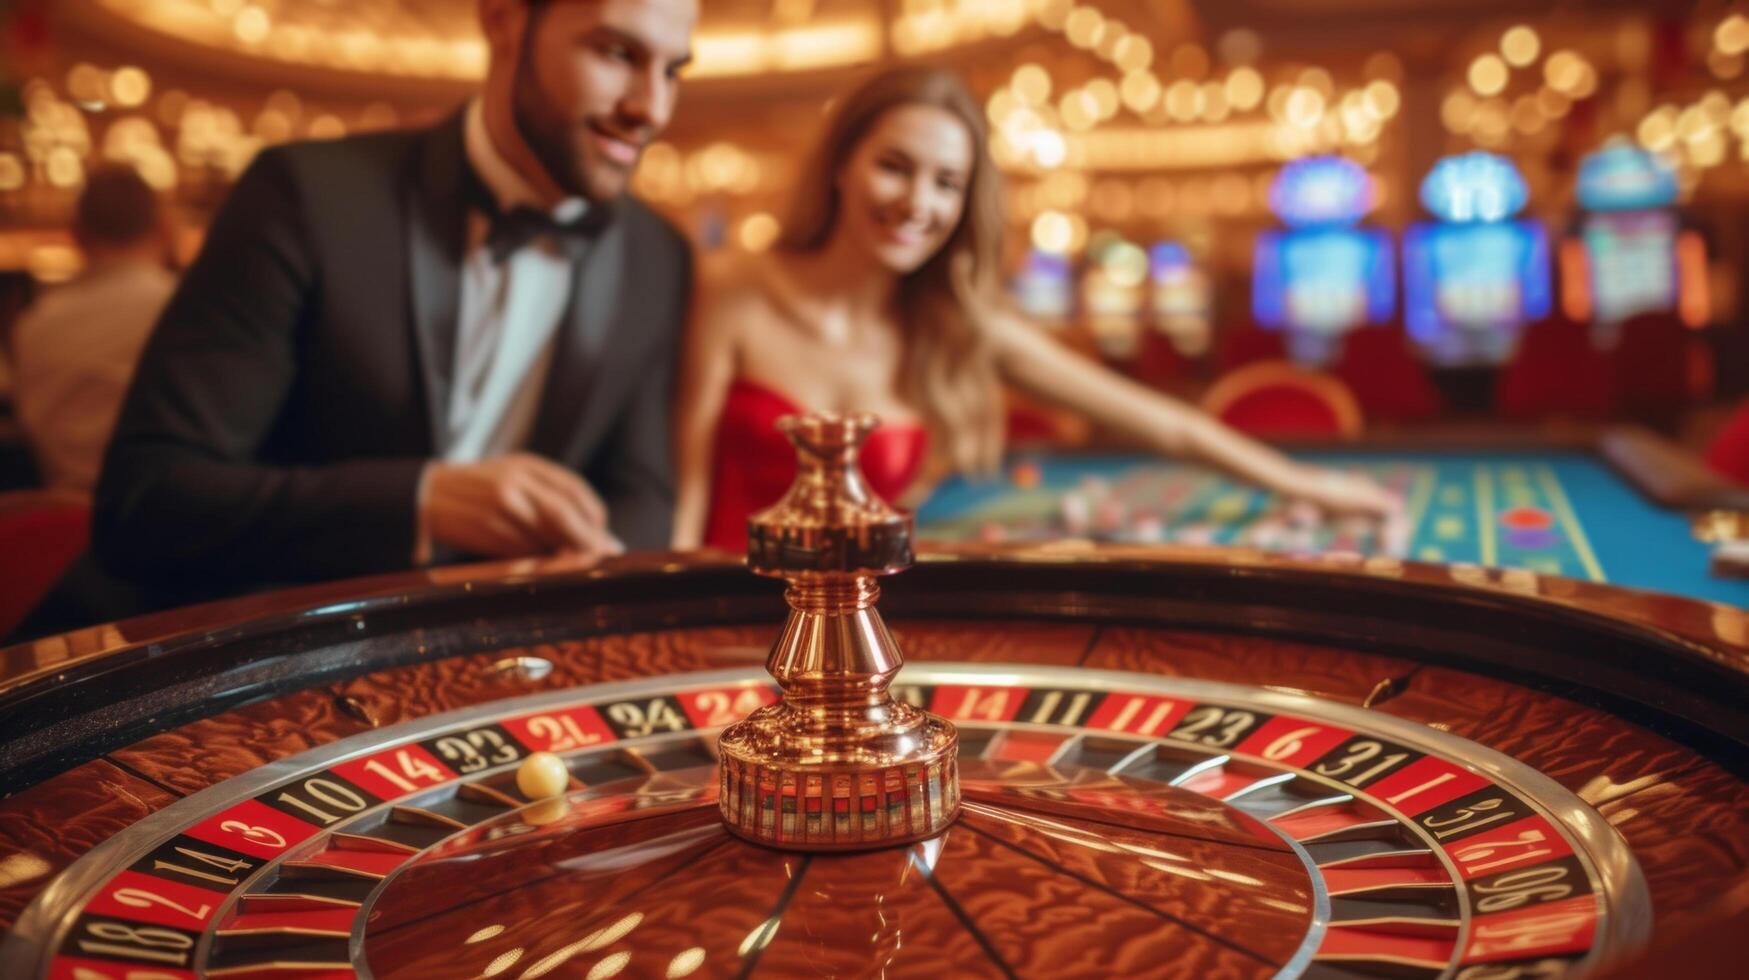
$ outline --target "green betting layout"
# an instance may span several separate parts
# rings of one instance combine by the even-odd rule
[[[1240,546],[1290,553],[1350,552],[1444,563],[1469,563],[1605,582],[1607,574],[1587,537],[1555,466],[1528,458],[1495,461],[1470,458],[1411,460],[1332,456],[1317,457],[1319,464],[1369,474],[1405,502],[1402,516],[1385,521],[1321,517],[1316,511],[1200,467],[1135,458],[1089,457],[1017,458],[998,481],[952,481],[942,486],[917,515],[921,537],[939,540],[1025,541],[1068,536],[1114,541]]]

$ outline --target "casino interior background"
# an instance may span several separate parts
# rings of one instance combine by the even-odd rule
[[[1333,370],[1339,333],[1367,325],[1409,331],[1434,390],[1392,391],[1347,373],[1375,429],[1464,420],[1639,417],[1703,448],[1749,384],[1740,282],[1749,262],[1741,218],[1749,179],[1749,16],[1726,4],[1385,3],[1339,0],[1311,4],[1040,0],[727,0],[707,4],[678,118],[641,164],[636,186],[706,249],[767,247],[776,236],[783,194],[825,95],[872,63],[921,59],[953,63],[986,102],[995,157],[1008,176],[1009,261],[1016,300],[1041,323],[1153,384],[1196,395],[1230,367],[1274,353]],[[0,265],[11,310],[36,286],[72,276],[80,260],[63,229],[86,170],[102,161],[126,161],[174,201],[185,256],[230,182],[260,146],[428,121],[456,104],[483,70],[484,54],[468,1],[330,3],[300,0],[22,0],[9,5],[0,159]],[[1525,325],[1554,316],[1594,323],[1600,340],[1632,313],[1670,311],[1689,329],[1670,368],[1619,369],[1613,394],[1540,397],[1537,369],[1506,379]],[[1463,177],[1487,189],[1511,185],[1511,213],[1491,216],[1474,242],[1431,225],[1424,182],[1443,158],[1471,150],[1501,155],[1506,174]],[[1336,155],[1364,169],[1338,224],[1376,231],[1360,238],[1293,211],[1290,162]],[[1657,165],[1668,186],[1642,201],[1588,200],[1583,174],[1592,153],[1643,147],[1656,159],[1594,159],[1600,169]],[[1312,166],[1310,187],[1342,177]]]
[[[1738,483],[1749,478],[1748,421],[1725,451],[1719,433],[1749,391],[1749,309],[1739,286],[1749,269],[1749,11],[1728,4],[1269,2],[1012,0],[726,0],[706,4],[677,118],[642,160],[634,186],[707,251],[768,248],[778,234],[784,198],[826,97],[875,63],[950,62],[970,80],[991,122],[991,152],[1008,179],[1006,267],[1015,304],[1073,348],[1181,397],[1226,406],[1226,420],[1283,439],[1305,434],[1219,383],[1258,361],[1283,361],[1343,384],[1361,411],[1320,415],[1310,434],[1421,446],[1570,442],[1617,423],[1650,424]],[[35,292],[75,274],[81,260],[65,228],[86,172],[106,160],[128,163],[171,200],[184,259],[232,181],[261,146],[427,122],[456,106],[482,72],[485,55],[470,1],[325,3],[318,0],[20,0],[7,8],[0,139],[0,311],[8,323]],[[1077,420],[1019,402],[1018,429],[1048,443],[1099,446],[1109,440]],[[0,489],[34,481],[16,426],[0,414]],[[1414,546],[1418,558],[1488,557],[1497,549],[1449,526],[1451,546]],[[1539,569],[1572,574],[1599,563],[1547,559]]]
[[[1749,897],[1749,420],[1749,262],[1749,5],[1616,0],[706,0],[675,123],[644,156],[633,186],[706,251],[770,248],[805,145],[828,97],[877,63],[950,63],[982,99],[1009,189],[1005,269],[1013,303],[1072,349],[1330,465],[1362,468],[1407,503],[1407,524],[1326,521],[1210,473],[1147,459],[1081,422],[1017,402],[1020,450],[996,481],[948,481],[915,511],[918,567],[871,585],[912,558],[910,523],[888,510],[848,530],[807,513],[772,519],[749,555],[636,553],[595,566],[536,561],[441,567],[234,599],[0,648],[0,976],[51,978],[844,975],[1462,978],[1742,976]],[[263,146],[429,122],[459,105],[485,69],[472,0],[0,0],[0,342],[22,306],[81,267],[67,225],[84,178],[103,162],[127,163],[170,201],[185,261],[237,175]],[[871,686],[958,725],[959,776],[887,770],[898,785],[760,785],[717,730],[779,698],[783,603],[772,581],[821,553],[844,560],[829,588],[791,590],[791,616],[860,615],[859,628],[812,634],[900,645],[912,666]],[[1258,377],[1313,396],[1330,416],[1304,432],[1246,396]],[[0,493],[36,480],[5,406],[0,355]],[[823,852],[936,832],[965,792],[958,824],[903,851]]]
[[[1670,310],[1693,332],[1677,382],[1625,382],[1613,410],[1654,420],[1702,445],[1749,382],[1738,284],[1749,260],[1743,225],[1749,121],[1749,16],[1726,4],[1545,3],[1193,2],[727,0],[707,4],[683,102],[667,137],[645,155],[636,186],[706,248],[766,248],[777,234],[782,197],[824,96],[870,63],[919,59],[954,63],[986,102],[995,157],[1009,178],[1009,257],[1017,300],[1039,319],[1157,384],[1194,392],[1246,356],[1247,327],[1288,327],[1288,353],[1319,367],[1334,359],[1329,334],[1371,324],[1410,330],[1438,388],[1432,404],[1360,390],[1376,424],[1499,415],[1609,414],[1610,408],[1508,397],[1497,384],[1525,324],[1555,314],[1607,326],[1640,311]],[[338,4],[299,0],[24,0],[9,5],[5,115],[0,117],[0,261],[13,307],[30,285],[67,278],[80,262],[62,229],[86,170],[100,161],[126,161],[174,200],[187,254],[226,187],[260,146],[427,121],[457,104],[486,58],[467,0]],[[1478,150],[1502,155],[1508,175],[1467,179],[1514,186],[1500,235],[1534,235],[1534,258],[1490,262],[1452,233],[1418,236],[1446,272],[1413,261],[1411,240],[1430,217],[1422,184],[1443,157]],[[1332,154],[1365,168],[1342,222],[1381,230],[1385,273],[1354,270],[1344,242],[1276,241],[1273,229],[1327,221],[1282,211],[1285,164]],[[1671,187],[1639,203],[1586,198],[1586,158],[1609,147],[1651,150]],[[1487,322],[1491,341],[1452,347],[1443,316]],[[1645,268],[1626,286],[1596,272],[1611,262]],[[1326,310],[1298,323],[1294,297]],[[1595,164],[1652,165],[1625,157]]]

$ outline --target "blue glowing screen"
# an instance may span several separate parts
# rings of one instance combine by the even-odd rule
[[[1443,366],[1499,364],[1510,358],[1523,325],[1550,313],[1553,301],[1548,237],[1541,224],[1529,220],[1458,224],[1422,223],[1409,227],[1403,242],[1405,325],[1410,335],[1431,361]]]
[[[1375,202],[1371,178],[1360,165],[1351,160],[1336,156],[1318,156],[1297,159],[1286,164],[1278,173],[1270,187],[1269,204],[1274,213],[1290,226],[1301,227],[1355,224],[1370,210]]]
[[[1528,190],[1516,166],[1503,156],[1479,151],[1443,158],[1429,172],[1420,187],[1420,199],[1429,212],[1447,222],[1498,222],[1516,215],[1528,202]]]
[[[1163,241],[1155,244],[1149,249],[1149,266],[1151,275],[1158,277],[1167,272],[1190,265],[1190,257],[1187,249],[1181,243],[1172,241]]]
[[[1072,268],[1066,256],[1034,249],[1029,251],[1012,284],[1016,303],[1022,311],[1033,317],[1053,321],[1067,318],[1072,311],[1073,301]]]
[[[1629,143],[1616,141],[1585,157],[1580,163],[1576,194],[1582,208],[1592,211],[1631,210],[1666,207],[1676,203],[1678,187],[1674,172],[1663,160],[1646,150]]]
[[[1381,230],[1326,227],[1262,233],[1256,242],[1253,285],[1253,312],[1258,323],[1267,327],[1333,335],[1364,323],[1387,321],[1395,304],[1395,279],[1391,240]]]
[[[1595,214],[1586,218],[1580,234],[1586,251],[1595,323],[1605,325],[1617,323],[1637,313],[1671,310],[1677,305],[1679,284],[1676,262],[1676,243],[1681,229],[1675,212],[1648,210],[1634,212]]]

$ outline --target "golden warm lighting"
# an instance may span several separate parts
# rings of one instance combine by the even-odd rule
[[[1028,104],[1037,105],[1043,104],[1050,96],[1052,88],[1051,78],[1042,66],[1032,63],[1019,66],[1014,72],[1011,79],[1011,87],[1017,97]]]
[[[1562,50],[1552,53],[1544,64],[1544,74],[1547,84],[1555,90],[1571,95],[1580,87],[1589,68],[1588,64],[1577,54],[1569,50]]]
[[[1188,79],[1181,79],[1166,89],[1164,100],[1164,106],[1172,119],[1183,122],[1194,120],[1200,111],[1201,90],[1198,84]]]
[[[308,127],[307,134],[309,138],[317,140],[329,140],[343,138],[346,134],[346,127],[342,120],[332,114],[324,114],[315,118]]]
[[[1079,208],[1089,195],[1089,182],[1083,174],[1067,171],[1059,171],[1047,175],[1038,185],[1039,193],[1046,209],[1069,210]]]
[[[1318,90],[1308,87],[1300,87],[1293,90],[1286,101],[1285,110],[1286,120],[1292,125],[1305,129],[1316,127],[1325,114],[1325,98]]]
[[[24,185],[26,174],[23,162],[18,155],[8,152],[0,152],[0,191],[15,191]]]
[[[1229,74],[1225,83],[1227,101],[1237,111],[1248,111],[1254,109],[1261,103],[1265,88],[1262,76],[1255,69],[1248,67],[1239,67]]]
[[[1091,48],[1097,43],[1105,22],[1104,16],[1095,8],[1084,6],[1077,6],[1069,14],[1064,23],[1064,34],[1071,44],[1081,48]]]
[[[1127,72],[1144,71],[1151,66],[1154,55],[1152,44],[1146,37],[1130,34],[1122,38],[1115,46],[1112,61],[1121,69]]]
[[[1513,101],[1509,114],[1509,120],[1513,129],[1524,135],[1533,135],[1543,129],[1549,120],[1542,113],[1535,95],[1527,94],[1520,96]]]
[[[1036,18],[1039,24],[1049,30],[1060,31],[1065,29],[1068,17],[1076,7],[1074,0],[1044,0],[1037,8]]]
[[[1265,122],[1229,122],[1216,125],[1192,125],[1168,127],[1106,127],[1087,133],[1071,134],[1067,139],[1066,165],[1080,169],[1135,172],[1208,169],[1239,166],[1287,158],[1330,147],[1330,141],[1316,130],[1307,130]]]
[[[43,244],[32,248],[25,263],[33,278],[45,283],[54,283],[67,281],[77,275],[83,266],[83,258],[78,249],[69,245]]]
[[[252,133],[267,144],[277,144],[291,139],[295,131],[292,119],[278,109],[268,108],[257,114],[251,128]]]
[[[505,926],[498,924],[485,927],[472,934],[465,940],[465,944],[473,944],[493,938],[505,931]]]
[[[1716,78],[1723,80],[1730,80],[1738,78],[1742,75],[1745,63],[1744,55],[1727,53],[1714,48],[1707,53],[1706,60],[1709,72]]]
[[[1687,161],[1697,167],[1708,168],[1722,163],[1725,157],[1727,146],[1723,135],[1718,129],[1710,129],[1686,141],[1684,147]]]
[[[475,80],[484,76],[489,54],[483,40],[472,33],[452,34],[421,20],[394,30],[382,28],[341,30],[303,15],[295,5],[237,0],[91,0],[112,14],[145,29],[203,46],[240,51],[280,62],[396,76]],[[851,66],[880,58],[888,37],[885,23],[874,16],[822,22],[801,18],[769,31],[707,30],[694,35],[695,60],[687,74],[702,77]],[[942,6],[897,17],[891,33],[892,47],[902,53],[922,53],[986,37],[1013,35],[1025,22],[1029,5],[1015,0],[991,4]]]
[[[1311,89],[1327,102],[1334,94],[1334,82],[1330,73],[1322,68],[1313,67],[1302,70],[1298,77],[1298,84],[1303,87]]]
[[[1162,95],[1162,85],[1152,73],[1145,71],[1134,71],[1125,75],[1120,88],[1120,95],[1124,104],[1132,111],[1139,114],[1148,112],[1159,102]]]
[[[56,188],[66,189],[78,186],[84,180],[84,166],[79,154],[71,148],[63,146],[55,148],[48,153],[45,165],[45,174],[49,183]]]
[[[1363,91],[1363,101],[1368,108],[1379,120],[1394,117],[1400,108],[1401,100],[1399,91],[1393,83],[1383,80],[1375,80],[1367,85]]]
[[[777,237],[783,231],[782,226],[778,226],[777,217],[769,212],[757,212],[746,216],[735,233],[735,239],[744,248],[750,252],[763,252],[777,241]]]
[[[1117,44],[1129,35],[1127,27],[1115,19],[1106,18],[1095,35],[1091,50],[1100,58],[1109,61],[1113,58]]]
[[[236,14],[234,21],[234,30],[238,39],[247,45],[256,45],[266,40],[272,29],[271,17],[264,9],[254,6],[246,6]]]
[[[1475,100],[1466,89],[1453,89],[1442,101],[1440,111],[1441,121],[1447,130],[1454,133],[1468,132],[1475,112]]]
[[[1564,116],[1571,109],[1571,99],[1566,95],[1544,85],[1536,94],[1541,111],[1549,118],[1554,119]]]
[[[1526,25],[1517,25],[1508,29],[1503,35],[1501,41],[1501,52],[1507,63],[1515,67],[1525,67],[1533,63],[1540,52],[1540,38],[1534,29]]]
[[[188,93],[175,89],[164,91],[157,101],[156,115],[159,123],[167,127],[178,126],[189,101]]]
[[[1391,51],[1378,51],[1368,57],[1362,68],[1363,76],[1369,80],[1382,80],[1401,84],[1403,73],[1403,66],[1400,58]]]
[[[1058,112],[1064,126],[1073,131],[1084,131],[1092,128],[1098,120],[1098,106],[1091,94],[1085,89],[1075,89],[1063,94],[1058,106]]]
[[[1198,98],[1201,118],[1209,122],[1223,122],[1228,116],[1230,109],[1224,84],[1216,81],[1208,81],[1201,86]]]
[[[81,63],[76,65],[69,71],[66,82],[67,93],[74,100],[81,103],[101,106],[104,102],[108,87],[106,74],[92,64]]]
[[[1092,101],[1097,119],[1104,120],[1113,117],[1117,112],[1121,103],[1120,95],[1116,84],[1107,78],[1100,77],[1089,81],[1083,90]]]
[[[767,71],[795,71],[853,64],[872,60],[879,56],[881,44],[881,25],[871,20],[856,20],[788,28],[767,32],[701,32],[695,35],[693,44],[694,62],[688,69],[689,77],[704,77],[754,74]]]
[[[1479,56],[1470,64],[1467,75],[1469,85],[1478,95],[1487,96],[1497,95],[1504,90],[1508,80],[1509,70],[1505,62],[1497,55],[1490,53]]]
[[[1732,113],[1733,107],[1731,100],[1723,91],[1715,89],[1706,93],[1696,105],[1706,118],[1716,126],[1724,126],[1728,124]]]
[[[676,955],[670,963],[665,974],[667,980],[678,980],[695,972],[703,963],[706,957],[706,950],[701,947],[693,947]]]
[[[133,108],[142,105],[149,97],[151,89],[150,79],[146,72],[136,66],[124,66],[115,70],[109,79],[109,95],[116,105],[126,108]]]
[[[1498,145],[1507,137],[1510,127],[1508,108],[1500,98],[1488,98],[1477,104],[1471,123],[1471,133],[1477,140],[1485,145]]]
[[[1042,168],[1050,169],[1063,165],[1067,154],[1067,145],[1063,135],[1053,130],[1043,129],[1031,133],[1028,140],[1031,158],[1036,165]]]
[[[1074,237],[1073,220],[1070,215],[1057,211],[1047,211],[1038,215],[1031,224],[1030,235],[1034,247],[1044,252],[1056,254],[1066,254],[1071,251]]]
[[[1135,193],[1126,181],[1107,179],[1096,184],[1088,196],[1088,208],[1099,220],[1116,224],[1129,220],[1135,209]]]
[[[1742,54],[1749,51],[1749,18],[1739,13],[1733,13],[1720,22],[1714,32],[1714,45],[1721,52],[1728,55]]]
[[[1137,187],[1136,202],[1138,212],[1144,217],[1158,220],[1169,216],[1175,207],[1176,199],[1176,189],[1170,180],[1155,175],[1143,179]]]

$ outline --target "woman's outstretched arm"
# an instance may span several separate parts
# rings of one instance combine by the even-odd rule
[[[674,416],[676,467],[676,492],[672,547],[683,550],[696,549],[702,544],[710,503],[714,442],[720,416],[737,367],[734,301],[725,293],[721,270],[702,271],[702,263],[691,317],[682,346]]]
[[[997,310],[985,314],[1003,374],[1026,391],[1080,413],[1095,422],[1139,440],[1163,454],[1201,459],[1251,482],[1338,513],[1389,514],[1400,504],[1378,484],[1364,477],[1306,465],[1227,426],[1199,410],[1076,355],[1013,314]]]

